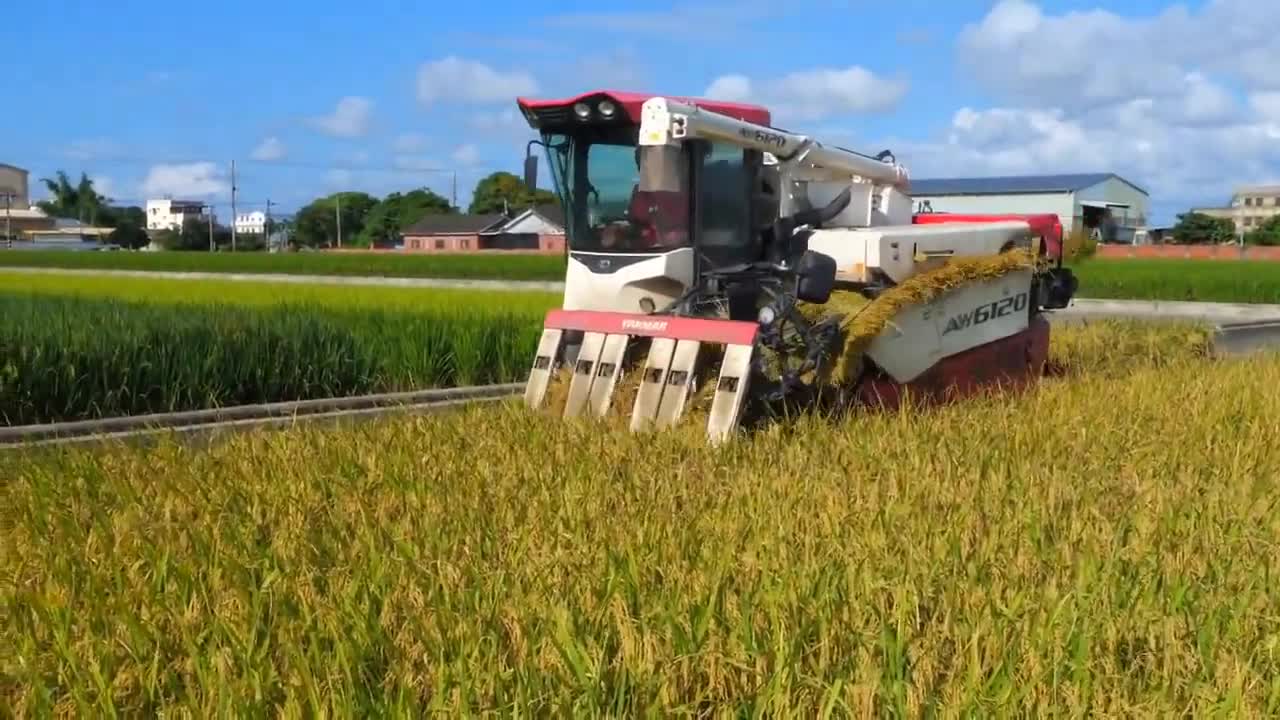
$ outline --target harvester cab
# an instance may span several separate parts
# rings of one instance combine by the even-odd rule
[[[548,312],[526,388],[525,403],[537,409],[554,401],[564,416],[627,414],[631,430],[674,425],[694,406],[705,413],[708,436],[719,442],[746,420],[813,403],[837,388],[842,399],[897,397],[905,387],[936,389],[1027,378],[1043,363],[1048,331],[1039,311],[1067,305],[1076,281],[1061,263],[1061,229],[1053,216],[913,216],[907,172],[888,151],[872,157],[772,127],[770,112],[762,106],[599,91],[570,99],[517,101],[542,146],[565,217],[567,267],[562,307]],[[999,273],[958,265],[963,259],[989,260],[1016,250],[1028,256],[1026,264],[987,263]],[[537,160],[531,153],[525,164],[526,184],[537,185]],[[880,318],[871,329],[854,327],[857,318]]]

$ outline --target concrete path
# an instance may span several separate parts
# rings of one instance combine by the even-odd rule
[[[1114,300],[1078,298],[1066,309],[1053,311],[1054,316],[1076,318],[1109,317],[1151,320],[1182,320],[1205,321],[1217,324],[1280,320],[1280,305],[1270,304],[1223,303],[1166,301]]]

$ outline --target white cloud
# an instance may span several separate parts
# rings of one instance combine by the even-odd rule
[[[411,133],[400,134],[395,140],[393,144],[393,149],[398,153],[417,153],[423,151],[427,146],[428,142],[426,137],[419,133]]]
[[[476,145],[467,143],[462,145],[455,149],[451,157],[455,163],[464,166],[471,166],[476,165],[479,161],[480,154]]]
[[[752,87],[750,79],[743,75],[732,74],[718,77],[708,86],[703,95],[708,98],[729,102],[740,102],[749,100],[752,92]]]
[[[1006,101],[1037,102],[1084,109],[1133,97],[1184,98],[1189,83],[1213,93],[1222,92],[1222,81],[1238,81],[1256,89],[1280,89],[1280,79],[1273,69],[1280,64],[1280,3],[1245,0],[1210,0],[1196,14],[1177,4],[1151,16],[1126,17],[1104,10],[1074,11],[1055,16],[1047,15],[1030,0],[1000,0],[980,22],[964,27],[958,43],[961,63]],[[1214,80],[1200,71],[1221,77]]]
[[[539,86],[532,75],[521,70],[499,71],[479,62],[450,56],[439,60],[425,63],[419,68],[417,80],[417,97],[420,103],[428,105],[438,102],[469,102],[473,103],[510,102],[517,96],[538,93]]]
[[[311,124],[323,132],[336,137],[354,138],[363,136],[368,132],[372,113],[372,102],[366,98],[353,96],[341,98],[331,114],[311,118]]]
[[[250,157],[255,160],[264,161],[273,161],[283,159],[286,155],[286,150],[284,144],[276,137],[272,136],[265,139],[252,150]]]
[[[527,142],[538,135],[529,125],[523,114],[512,106],[498,111],[473,113],[466,119],[466,124],[470,130],[475,131],[469,136],[489,147],[500,147],[517,152],[522,156]]]
[[[468,123],[473,129],[488,133],[499,133],[505,135],[515,135],[526,136],[534,133],[524,116],[514,108],[507,108],[499,111],[484,113],[476,113],[469,118]]]
[[[1250,94],[1249,103],[1252,109],[1260,116],[1270,122],[1280,124],[1280,91],[1267,91]]]
[[[1185,78],[1185,93],[1181,98],[1177,107],[1177,112],[1173,114],[1174,119],[1191,125],[1202,124],[1212,125],[1230,121],[1237,113],[1237,104],[1233,95],[1223,87],[1209,79],[1202,72],[1189,72]]]
[[[110,200],[116,198],[119,189],[112,177],[100,175],[91,175],[90,178],[93,183],[94,189],[99,195]]]
[[[954,114],[950,128],[942,137],[926,142],[895,142],[890,145],[914,177],[1008,175],[1078,172],[1116,172],[1150,192],[1156,222],[1171,222],[1174,214],[1192,206],[1221,203],[1235,183],[1272,178],[1280,166],[1280,123],[1254,115],[1213,127],[1171,125],[1162,121],[1153,103],[1140,100],[1073,118],[1060,109],[993,108],[980,110],[965,107]]]
[[[206,197],[228,192],[230,186],[224,179],[220,167],[213,162],[197,162],[184,164],[164,164],[152,166],[141,185],[142,193],[148,198],[169,195],[177,197]]]
[[[1145,16],[1127,17],[1101,9],[1052,14],[1030,0],[1000,0],[981,20],[962,29],[957,45],[958,60],[998,102],[998,107],[957,111],[948,132],[933,141],[899,143],[895,151],[912,166],[913,176],[1048,173],[1087,171],[1117,172],[1149,190],[1157,221],[1164,222],[1191,206],[1222,203],[1234,184],[1274,179],[1280,171],[1280,76],[1273,68],[1280,66],[1280,3],[1245,0],[1209,0],[1194,11],[1178,4]]]
[[[817,68],[793,72],[779,78],[758,82],[739,74],[724,75],[715,79],[702,94],[706,97],[728,101],[755,102],[769,106],[777,117],[800,121],[815,120],[839,115],[880,113],[893,110],[903,101],[908,89],[908,82],[903,78],[889,79],[860,66],[845,68]]]

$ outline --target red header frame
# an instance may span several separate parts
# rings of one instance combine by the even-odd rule
[[[737,345],[749,345],[753,343],[758,332],[758,324],[753,322],[614,312],[552,309],[547,313],[545,323],[546,328],[638,336],[659,337]]]

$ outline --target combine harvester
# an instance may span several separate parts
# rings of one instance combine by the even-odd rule
[[[914,214],[907,172],[887,151],[871,157],[773,127],[769,110],[760,106],[615,92],[597,92],[562,100],[518,99],[523,115],[542,138],[529,144],[544,147],[566,218],[568,268],[562,308],[548,312],[524,396],[528,407],[553,409],[567,417],[626,413],[632,430],[671,426],[698,403],[711,442],[719,442],[750,421],[835,398],[833,402],[897,404],[906,390],[929,398],[962,395],[996,384],[1020,386],[1044,371],[1050,331],[1041,311],[1066,307],[1077,288],[1076,278],[1062,264],[1062,231],[1057,216]],[[524,169],[526,184],[536,186],[538,160],[530,151]],[[630,380],[635,400],[619,391]]]

